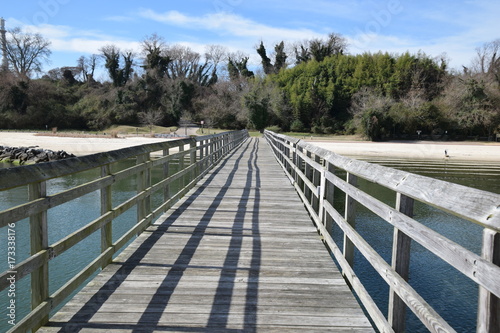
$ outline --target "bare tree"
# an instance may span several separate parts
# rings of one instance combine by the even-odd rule
[[[93,78],[95,70],[98,64],[99,59],[99,55],[93,54],[87,57],[83,56],[81,56],[77,61],[77,66],[79,69],[82,76],[83,81],[85,82],[89,82],[93,81]]]
[[[221,62],[227,57],[228,51],[224,46],[218,45],[213,45],[209,45],[206,47],[205,54],[205,59],[213,65],[213,71],[215,74],[218,70],[218,67]]]
[[[154,126],[160,124],[163,119],[163,113],[159,110],[155,110],[157,111],[151,111],[141,112],[138,114],[139,120],[140,122],[148,127],[151,133]]]
[[[168,65],[168,76],[172,79],[188,79],[201,85],[208,85],[216,81],[216,77],[213,71],[213,65],[205,59],[204,63],[201,60],[201,55],[188,47],[180,45],[175,45],[168,48],[165,53],[171,60]]]
[[[49,47],[51,43],[40,35],[27,32],[22,32],[20,28],[18,27],[8,31],[7,50],[7,56],[14,72],[18,75],[24,78],[30,78],[35,73],[40,73],[42,70],[42,64],[45,62],[49,62],[49,58],[51,54]]]
[[[476,57],[473,61],[472,67],[475,73],[481,74],[496,75],[500,75],[500,38],[493,41],[486,43],[481,47],[476,48]]]

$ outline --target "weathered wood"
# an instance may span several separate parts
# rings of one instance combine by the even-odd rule
[[[101,216],[106,214],[112,210],[112,193],[111,186],[107,186],[102,188],[100,192],[101,208],[100,206]],[[101,227],[101,253],[107,250],[112,244],[112,223],[107,223]],[[106,177],[111,174],[110,165],[106,165],[101,167],[101,177]],[[111,260],[105,263],[102,268],[108,265],[112,261]]]
[[[264,332],[298,330],[310,332],[321,331],[340,331],[373,332],[372,328],[321,242],[311,221],[286,177],[275,172],[276,162],[269,148],[258,139],[253,139],[245,144],[219,167],[212,170],[162,217],[142,233],[107,267],[51,319],[49,326],[42,328],[40,332],[48,332],[52,329],[83,328],[88,332],[97,329],[94,324],[111,329],[115,325],[129,326],[136,330],[171,326],[178,330],[224,331],[229,330]],[[120,239],[113,246],[118,247],[123,243]],[[276,197],[286,199],[277,202]]]
[[[454,242],[442,236],[435,231],[425,226],[365,193],[350,185],[338,178],[327,174],[327,178],[343,191],[347,193],[373,212],[377,215],[397,228],[452,266],[475,282],[481,285],[498,296],[500,295],[500,267],[496,266],[477,255]]]
[[[147,214],[148,209],[147,207],[148,203],[146,197],[143,197],[138,200],[137,205],[137,222],[141,221]],[[137,193],[139,194],[144,192],[148,186],[147,187],[148,176],[145,170],[138,173],[136,183],[137,181]],[[136,157],[136,164],[141,165],[139,164],[144,164],[148,161],[149,157],[147,154],[143,154]]]
[[[411,238],[396,228],[394,228],[393,238],[392,259],[392,268],[406,281],[408,281],[409,275],[410,258]],[[395,332],[405,332],[406,314],[406,306],[403,300],[392,290],[390,290],[389,301],[388,321],[390,322]],[[410,217],[413,217],[413,212],[414,200],[397,192],[396,209],[402,213]]]
[[[163,164],[163,178],[165,179],[169,176],[170,170],[170,164],[168,160],[167,162]],[[163,190],[163,200],[164,202],[170,199],[170,189],[169,185],[166,185]],[[170,152],[168,148],[167,148],[163,150],[163,155],[164,157],[168,157]]]
[[[14,327],[12,331],[21,332],[38,326],[46,320],[49,312],[61,302],[100,267],[104,267],[112,260],[112,255],[119,251],[129,240],[142,231],[170,205],[175,201],[165,203],[151,211],[150,198],[153,193],[164,190],[171,182],[194,172],[199,173],[201,164],[205,163],[206,169],[194,179],[187,182],[188,186],[180,190],[172,199],[177,200],[196,184],[197,180],[208,171],[209,165],[204,161],[193,161],[193,164],[175,174],[151,185],[151,169],[156,166],[163,166],[176,157],[183,160],[186,155],[195,156],[198,149],[196,138],[169,143],[149,145],[79,158],[81,165],[70,161],[65,164],[56,164],[49,163],[42,165],[17,168],[20,175],[32,175],[34,179],[25,179],[7,180],[8,172],[0,172],[0,191],[18,184],[29,184],[29,203],[0,212],[0,228],[29,216],[31,228],[31,256],[16,266],[16,281],[30,274],[32,283],[32,303],[33,311]],[[101,216],[80,229],[49,246],[47,228],[47,209],[69,201],[96,190],[101,190]],[[102,254],[85,269],[74,277],[61,289],[48,298],[48,262],[92,234],[100,228],[102,235],[101,242]],[[50,196],[46,195],[45,180],[89,169],[91,166],[101,168],[101,177],[88,183]],[[137,204],[138,206],[138,224],[112,245],[111,228],[112,220]],[[116,207],[112,208],[111,185],[117,181],[138,174],[138,193]],[[233,140],[239,143],[247,137],[246,131],[207,136],[203,138],[209,142],[222,137],[229,146],[234,147]],[[111,174],[109,164],[132,156],[139,156],[138,165]],[[149,153],[161,149],[168,150],[173,147],[183,147],[188,144],[192,147],[188,150],[162,157],[152,162]],[[8,284],[7,278],[0,280],[0,288],[5,289]],[[3,272],[0,276],[6,277],[9,272]],[[51,169],[46,168],[48,164],[55,167]],[[43,181],[33,181],[39,179]]]
[[[338,260],[343,275],[347,280],[360,299],[365,309],[368,313],[378,329],[382,332],[393,332],[393,329],[368,292],[362,283],[356,275],[353,268],[344,256],[344,252],[339,248],[332,238],[329,230],[318,220],[316,224],[325,242],[334,255]],[[330,216],[330,212],[334,209],[331,203],[334,201],[325,201],[324,206],[325,212],[327,216]]]
[[[474,189],[429,178],[344,157],[307,143],[297,141],[297,152],[304,161],[298,161],[293,168],[301,168],[302,164],[314,166],[317,162],[307,156],[320,156],[328,164],[347,173],[348,181],[343,181],[330,172],[325,172],[326,186],[336,187],[345,193],[347,200],[351,197],[383,219],[394,226],[393,249],[393,267],[388,271],[386,263],[356,233],[354,229],[346,220],[349,214],[340,215],[331,205],[332,201],[324,200],[325,214],[341,227],[348,238],[351,233],[355,239],[354,244],[387,282],[391,289],[390,298],[389,321],[396,331],[404,331],[404,301],[426,325],[432,331],[439,331],[440,326],[450,330],[439,316],[435,316],[432,309],[407,285],[411,240],[415,240],[436,255],[478,284],[481,290],[481,299],[483,309],[479,316],[478,327],[486,327],[492,317],[499,318],[498,312],[490,312],[489,296],[497,301],[500,291],[500,270],[498,266],[449,240],[411,218],[414,200],[433,206],[441,210],[466,219],[485,227],[485,234],[496,234],[500,229],[500,195]],[[394,209],[349,184],[349,178],[351,174],[383,186],[398,193],[397,207]],[[292,142],[289,137],[266,131],[265,134],[277,154]],[[315,221],[322,212],[317,213],[308,203],[308,199],[303,194],[298,193]],[[335,250],[335,244],[328,244],[339,262],[343,259]],[[325,243],[329,243],[329,235],[325,235]],[[297,191],[302,191],[302,186],[296,186]],[[493,242],[488,240],[486,236],[485,244]],[[483,245],[491,251],[489,245]],[[373,304],[367,304],[368,309]]]
[[[30,254],[35,255],[41,251],[46,250],[48,246],[47,212],[44,211],[30,217],[30,243],[31,247]],[[39,306],[48,296],[49,292],[49,288],[48,283],[49,279],[48,272],[48,264],[46,263],[41,266],[32,272],[31,277],[31,302],[32,310]],[[38,182],[29,185],[29,201],[45,197],[47,195],[46,182]],[[44,316],[35,324],[34,328],[35,330],[48,321],[48,316]]]
[[[405,302],[408,306],[431,332],[456,332],[399,274],[398,275],[395,271],[354,229],[331,205],[325,205],[328,211],[332,216],[338,225],[351,241],[356,248],[361,252],[371,265],[388,284]]]
[[[356,206],[356,202],[354,198],[351,194],[346,193],[345,206],[345,214],[344,212],[345,220],[355,229]],[[344,232],[344,239],[343,254],[347,262],[353,267],[354,263],[354,246],[352,242]],[[357,178],[355,175],[348,173],[346,182],[354,187],[358,186],[357,185]]]
[[[494,295],[484,288],[480,287],[479,291],[478,310],[478,323],[477,332],[488,333],[500,332],[500,297]],[[498,266],[500,266],[500,233],[486,229],[483,232],[483,241],[482,256],[485,260],[489,261]]]

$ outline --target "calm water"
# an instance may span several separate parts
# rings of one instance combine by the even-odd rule
[[[411,250],[410,273],[409,284],[458,332],[476,332],[476,325],[478,288],[474,283],[414,241]],[[433,161],[387,160],[366,160],[410,172],[500,194],[500,165],[496,163],[467,164],[448,161],[437,162]],[[426,205],[417,203],[414,212],[416,220],[479,255],[481,254],[482,228],[479,226]],[[387,262],[391,263],[391,249],[393,230],[392,226],[361,206],[357,211],[356,224],[358,231]],[[385,315],[387,315],[389,289],[387,285],[360,253],[356,253],[355,262],[355,270],[362,281]],[[395,193],[372,183],[360,181],[361,188],[391,206],[395,206]],[[408,311],[407,332],[424,332],[428,331],[413,314]],[[338,244],[342,244],[342,232],[334,226],[333,235]],[[337,209],[342,212],[344,201],[343,195],[338,195],[336,201]]]
[[[100,216],[100,192],[96,191],[49,210],[48,215],[49,244],[52,244],[82,227]],[[100,232],[98,231],[93,234],[64,253],[50,261],[49,268],[49,294],[54,293],[93,260],[100,252]],[[51,180],[47,182],[47,189],[48,195],[54,194],[75,186],[95,179],[99,174],[95,169],[80,174]],[[16,322],[29,312],[30,302],[30,278],[26,277],[16,282]],[[29,221],[27,219],[16,223],[15,231],[16,237],[16,264],[29,257]],[[115,183],[112,187],[113,203],[113,208],[124,202],[136,193],[136,177],[132,178]],[[132,208],[113,221],[113,243],[117,240],[136,223],[136,209]],[[27,201],[28,195],[27,187],[0,193],[0,210],[16,206]],[[5,306],[10,298],[5,290],[0,293],[0,332],[4,332],[11,327],[7,321],[7,310]],[[0,272],[7,270],[7,229],[3,227],[0,231]],[[135,161],[131,160],[116,164],[114,169],[122,169],[134,165]],[[162,169],[153,169],[152,177],[154,182],[162,176]],[[153,206],[161,201],[163,194],[158,193],[151,198]],[[171,162],[171,173],[176,172],[177,167]],[[171,187],[173,191],[181,185],[175,182]]]
[[[413,243],[412,248],[410,274],[410,284],[459,332],[475,332],[477,288],[473,283],[417,244]],[[500,166],[486,163],[479,165],[456,164],[449,162],[439,163],[428,161],[378,160],[374,162],[408,171],[493,192],[500,193]],[[99,216],[99,192],[95,192],[50,210],[48,214],[49,224],[49,242],[53,243]],[[416,205],[415,210],[415,219],[476,253],[480,253],[482,229],[473,224],[451,216],[424,205]],[[50,265],[50,293],[53,293],[97,256],[100,248],[100,234],[97,232],[67,252],[51,261]],[[366,210],[359,209],[356,223],[359,231],[376,250],[390,263],[393,228]],[[355,260],[355,270],[382,310],[386,313],[388,289],[384,281],[373,271],[368,263],[357,253]],[[19,263],[29,255],[29,226],[27,220],[16,223],[16,262]],[[97,171],[89,171],[78,176],[50,181],[48,185],[49,194],[57,193],[69,187],[84,183],[96,177]],[[29,278],[24,278],[16,284],[17,320],[29,312]],[[135,177],[113,185],[113,206],[117,205],[135,193],[136,186]],[[25,202],[27,197],[27,189],[23,188],[7,193],[0,192],[0,210]],[[134,224],[136,211],[132,209],[113,222],[114,241]],[[389,204],[395,205],[395,194],[371,183],[361,182],[360,187]],[[7,291],[2,291],[0,295],[0,332],[6,331],[9,327],[6,314]],[[7,269],[6,253],[7,232],[4,227],[0,232],[0,268],[2,272]],[[427,332],[421,323],[410,313],[408,321],[408,332]],[[333,229],[333,236],[341,245],[342,241],[339,230]],[[337,195],[337,206],[342,206],[342,196]],[[162,199],[157,195],[152,200],[158,202]],[[153,175],[160,178],[160,169]]]

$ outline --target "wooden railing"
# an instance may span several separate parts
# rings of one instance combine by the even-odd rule
[[[417,242],[479,285],[477,332],[500,332],[500,233],[500,195],[470,188],[369,163],[344,157],[296,139],[266,131],[265,136],[280,163],[301,197],[327,246],[331,251],[341,268],[345,278],[350,284],[380,332],[405,332],[406,308],[410,309],[431,332],[455,332],[453,328],[420,296],[408,282],[411,242]],[[421,202],[470,221],[483,227],[482,257],[477,255],[420,223],[412,218],[414,201]],[[393,226],[394,230],[392,248],[392,265],[388,264],[360,235],[355,228],[356,205],[362,205]],[[388,317],[384,316],[353,270],[354,248],[363,255],[390,287]],[[393,191],[396,196],[396,207],[391,207],[359,189],[356,184],[359,178],[375,183]],[[342,214],[334,208],[333,196],[335,188],[345,193],[345,210]],[[333,239],[331,233],[333,222],[340,227],[344,236],[342,249]],[[338,170],[346,171],[346,181],[336,175]]]
[[[15,275],[14,282],[31,275],[31,303],[32,311],[15,325],[9,332],[24,332],[36,329],[47,322],[50,311],[58,306],[86,280],[97,271],[110,263],[114,254],[121,250],[124,245],[135,236],[140,233],[184,195],[219,161],[248,137],[247,131],[237,131],[212,135],[144,145],[53,162],[0,170],[0,192],[23,186],[29,186],[29,200],[25,203],[0,212],[0,228],[14,228],[16,222],[29,218],[30,222],[30,233],[31,255],[26,259],[0,275],[0,291],[9,287]],[[78,198],[95,191],[100,191],[100,207],[101,215],[75,232],[67,235],[53,244],[47,243],[49,234],[47,213],[49,209]],[[100,255],[53,294],[49,295],[49,267],[51,260],[58,256],[99,230],[101,234],[101,248]],[[47,180],[72,175],[96,168],[100,170],[100,177],[89,182],[53,195],[47,195]],[[112,206],[112,185],[118,181],[136,176],[137,193],[116,207]],[[114,243],[112,241],[112,221],[133,207],[137,207],[137,223]],[[135,158],[136,164],[131,167],[112,172],[115,163]],[[184,186],[171,196],[169,186],[178,179],[186,179]],[[163,177],[153,185],[151,174],[153,168],[163,168]],[[163,202],[152,208],[151,196],[158,192],[163,194]],[[169,166],[174,160],[179,164],[179,170],[172,174]]]

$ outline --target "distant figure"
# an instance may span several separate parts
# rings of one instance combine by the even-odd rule
[[[449,157],[448,152],[447,154],[447,150],[445,150],[445,157]]]

